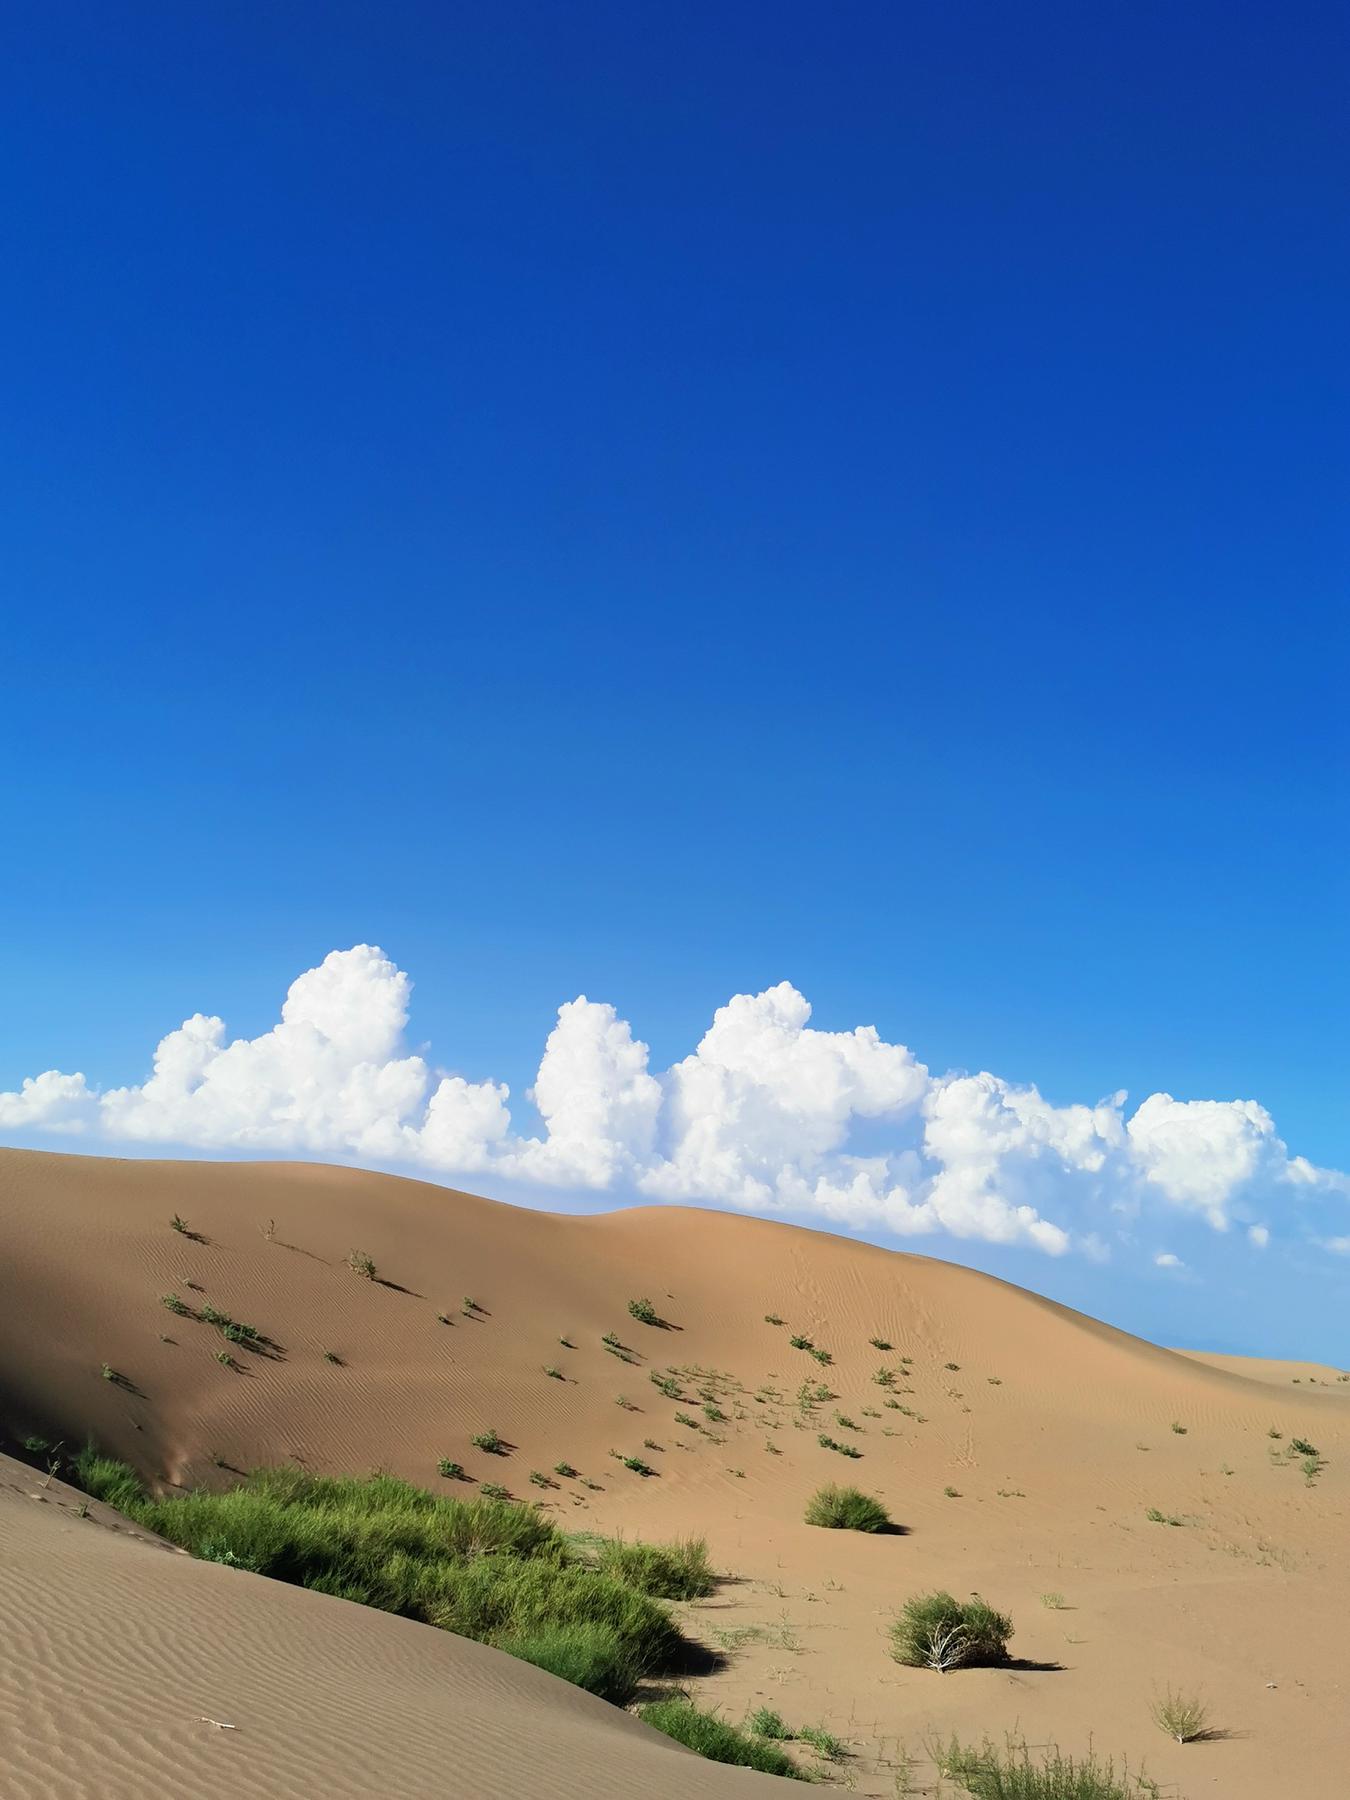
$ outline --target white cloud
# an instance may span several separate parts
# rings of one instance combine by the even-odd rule
[[[1155,1266],[1165,1269],[1177,1269],[1185,1266],[1181,1259],[1173,1253],[1166,1252],[1155,1255],[1154,1262]]]
[[[229,1039],[222,1018],[195,1013],[159,1042],[147,1080],[100,1093],[81,1075],[49,1071],[0,1096],[0,1128],[138,1144],[344,1157],[444,1174],[489,1174],[507,1183],[729,1205],[913,1238],[934,1233],[1103,1259],[1111,1253],[1098,1228],[1144,1207],[1198,1215],[1219,1231],[1284,1195],[1350,1195],[1350,1178],[1289,1156],[1267,1111],[1254,1101],[1185,1101],[1154,1093],[1127,1120],[1123,1091],[1095,1104],[1054,1105],[1032,1085],[1015,1085],[987,1072],[933,1077],[908,1049],[867,1026],[833,1032],[812,1025],[810,1003],[787,982],[720,1006],[696,1050],[663,1072],[651,1071],[648,1047],[611,1005],[579,997],[560,1007],[529,1094],[540,1123],[534,1136],[515,1130],[506,1084],[433,1068],[405,1045],[410,979],[376,947],[335,951],[292,983],[276,1026],[254,1038]],[[1247,1224],[1250,1243],[1265,1249],[1271,1234],[1265,1224]],[[1327,1248],[1350,1251],[1350,1238],[1330,1238]],[[1158,1267],[1185,1266],[1165,1252]]]

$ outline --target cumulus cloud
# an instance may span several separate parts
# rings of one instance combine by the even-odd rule
[[[1185,1266],[1181,1259],[1173,1253],[1169,1252],[1155,1254],[1154,1261],[1155,1266],[1162,1269],[1178,1269]]]
[[[1091,1104],[1054,1105],[1032,1085],[1014,1085],[990,1073],[934,1075],[903,1045],[885,1040],[872,1025],[829,1031],[813,1025],[810,1002],[787,982],[720,1006],[695,1051],[663,1071],[651,1070],[649,1049],[612,1005],[579,996],[560,1007],[526,1100],[539,1121],[533,1132],[516,1128],[507,1084],[434,1067],[405,1045],[412,983],[378,947],[360,945],[330,954],[290,985],[277,1024],[257,1037],[230,1039],[222,1018],[197,1012],[161,1039],[145,1081],[100,1092],[81,1075],[49,1070],[0,1095],[0,1128],[19,1133],[77,1134],[118,1143],[345,1157],[447,1176],[488,1174],[514,1185],[734,1206],[911,1238],[933,1234],[1105,1258],[1101,1225],[1150,1205],[1225,1230],[1236,1220],[1258,1250],[1269,1244],[1269,1228],[1251,1221],[1253,1208],[1285,1194],[1350,1194],[1348,1177],[1290,1156],[1269,1115],[1255,1100],[1185,1101],[1154,1093],[1128,1115],[1123,1091]],[[1185,1266],[1170,1251],[1154,1258],[1160,1268]]]

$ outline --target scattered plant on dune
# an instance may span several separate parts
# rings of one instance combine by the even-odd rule
[[[830,1365],[833,1361],[832,1353],[825,1349],[812,1346],[808,1353],[819,1363],[824,1366]]]
[[[1316,1458],[1319,1454],[1318,1449],[1305,1439],[1300,1437],[1294,1437],[1289,1440],[1288,1453],[1296,1455],[1312,1457]]]
[[[351,1271],[365,1279],[374,1280],[376,1275],[376,1265],[368,1254],[356,1249],[349,1251],[347,1259],[347,1265]]]
[[[891,1528],[890,1515],[880,1501],[854,1487],[828,1484],[816,1489],[806,1507],[805,1522],[814,1526],[830,1529],[843,1529],[870,1533],[883,1532]]]
[[[821,1433],[818,1437],[818,1443],[822,1447],[853,1459],[860,1459],[862,1453],[853,1445],[837,1441],[827,1434]]]
[[[565,1478],[576,1478],[578,1471],[569,1463],[565,1461],[561,1461],[555,1465],[555,1473]]]
[[[782,1317],[773,1313],[768,1313],[764,1315],[764,1322],[773,1326],[781,1326],[784,1322]]]
[[[491,1454],[505,1454],[505,1446],[504,1442],[495,1429],[490,1428],[484,1431],[473,1434],[470,1440],[474,1447]]]
[[[813,1341],[801,1334],[790,1335],[789,1342],[791,1347],[804,1350],[811,1350]]]
[[[806,1778],[786,1754],[771,1742],[735,1727],[715,1714],[703,1711],[685,1698],[672,1698],[649,1703],[638,1708],[638,1716],[646,1723],[709,1760],[756,1769],[768,1774],[801,1780]]]
[[[1152,1717],[1161,1730],[1180,1744],[1201,1740],[1208,1735],[1208,1709],[1201,1696],[1169,1687],[1162,1694],[1156,1697],[1151,1708]]]
[[[189,1231],[187,1223],[181,1216],[175,1213],[170,1220],[170,1228],[177,1233],[184,1235],[189,1235]]]
[[[443,1478],[461,1480],[466,1479],[465,1470],[460,1462],[447,1458],[440,1458],[437,1464],[437,1471]]]
[[[636,1320],[650,1326],[659,1326],[662,1322],[660,1315],[649,1298],[643,1297],[629,1300],[627,1304],[628,1313]]]
[[[343,1358],[336,1352],[326,1348],[323,1352],[324,1361],[339,1367],[344,1366]]]
[[[1187,1427],[1179,1421],[1175,1420],[1171,1422],[1171,1429],[1174,1434],[1183,1435],[1187,1435]]]
[[[494,1481],[482,1482],[479,1492],[483,1498],[498,1501],[511,1501],[513,1497],[507,1487]]]
[[[748,1715],[746,1721],[746,1728],[753,1736],[779,1741],[790,1739],[794,1735],[779,1713],[771,1708],[763,1706],[757,1708]]]
[[[839,1761],[843,1759],[845,1748],[843,1741],[822,1726],[805,1726],[798,1729],[793,1736],[805,1743],[821,1757],[829,1761]]]
[[[870,1345],[880,1351],[884,1352],[888,1352],[893,1348],[890,1342],[880,1337],[873,1337],[868,1340]]]
[[[175,1293],[169,1293],[161,1296],[161,1304],[177,1316],[192,1316],[192,1309]]]
[[[910,1597],[891,1626],[891,1654],[899,1663],[941,1671],[962,1667],[995,1665],[1006,1661],[1006,1647],[1014,1629],[1010,1620],[977,1596],[963,1603],[944,1590]]]
[[[1160,1800],[1161,1789],[1143,1773],[1131,1773],[1127,1763],[1118,1770],[1112,1759],[1101,1760],[1093,1751],[1082,1758],[1067,1757],[1051,1744],[1034,1763],[1027,1744],[1011,1737],[1001,1751],[987,1739],[980,1746],[962,1745],[954,1735],[947,1744],[931,1743],[927,1751],[940,1775],[977,1800]]]

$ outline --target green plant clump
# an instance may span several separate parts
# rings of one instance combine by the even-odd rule
[[[854,1487],[828,1484],[817,1489],[808,1503],[805,1513],[805,1522],[810,1525],[830,1529],[843,1529],[871,1533],[884,1532],[891,1528],[890,1515],[880,1501]]]
[[[659,1326],[662,1322],[659,1314],[650,1299],[644,1297],[636,1299],[630,1299],[627,1304],[628,1313],[636,1320],[650,1326]]]
[[[611,1539],[602,1541],[597,1553],[597,1567],[638,1592],[657,1598],[685,1601],[708,1596],[715,1590],[716,1578],[708,1557],[707,1541],[702,1538],[691,1537],[660,1544]]]
[[[638,1708],[638,1716],[649,1725],[704,1757],[717,1762],[752,1768],[768,1774],[801,1780],[805,1778],[786,1754],[772,1743],[732,1725],[715,1714],[701,1710],[687,1699],[673,1698],[649,1703]]]
[[[1007,1643],[1014,1631],[1011,1621],[977,1596],[962,1603],[944,1590],[910,1597],[891,1627],[891,1649],[894,1659],[909,1666],[943,1671],[963,1667],[996,1665],[1007,1661]]]

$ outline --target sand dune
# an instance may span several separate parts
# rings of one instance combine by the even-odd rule
[[[686,1611],[686,1626],[726,1661],[693,1686],[734,1718],[759,1702],[846,1739],[854,1792],[892,1796],[902,1748],[953,1730],[1126,1751],[1183,1794],[1251,1800],[1350,1792],[1341,1666],[1350,1389],[1325,1370],[1314,1388],[1231,1358],[1199,1359],[1152,1346],[1015,1288],[953,1265],[742,1217],[665,1208],[580,1218],[543,1215],[392,1177],[299,1165],[159,1163],[0,1152],[0,1417],[12,1435],[89,1436],[165,1485],[227,1482],[231,1469],[294,1459],[315,1470],[389,1469],[435,1487],[443,1455],[550,1507],[567,1527],[656,1536],[698,1530],[734,1580]],[[378,1690],[400,1721],[388,1737],[418,1745],[400,1786],[337,1754],[333,1793],[422,1792],[423,1768],[459,1755],[434,1707],[500,1702],[501,1737],[485,1728],[489,1772],[436,1792],[610,1792],[537,1784],[517,1727],[576,1734],[605,1776],[626,1756],[664,1758],[623,1790],[692,1795],[764,1780],[691,1762],[622,1716],[479,1646],[104,1533],[15,1496],[4,1511],[52,1582],[109,1593],[108,1623],[135,1612],[142,1580],[164,1611],[148,1633],[167,1647],[171,1618],[214,1618],[227,1597],[232,1637],[246,1587],[260,1643],[278,1643],[262,1685],[197,1708],[276,1701],[275,1756],[252,1786],[229,1764],[237,1792],[285,1793],[284,1733],[316,1718],[303,1752],[350,1716],[350,1699],[318,1712],[313,1690],[362,1691],[362,1669],[387,1657],[400,1697]],[[911,1590],[979,1591],[1014,1615],[1019,1666],[940,1677],[899,1667],[885,1653],[888,1618]],[[867,1540],[803,1525],[804,1498],[825,1479],[848,1479],[882,1496],[908,1535]],[[38,1612],[32,1650],[52,1694],[45,1711],[73,1732],[85,1679],[77,1612],[56,1609],[45,1641]],[[1166,1743],[1148,1718],[1153,1690],[1170,1680],[1204,1688],[1223,1739],[1183,1748]],[[277,1347],[223,1368],[217,1331],[160,1305],[170,1291],[255,1324]],[[233,1738],[194,1723],[194,1775],[240,1754]],[[48,1786],[52,1794],[173,1791],[135,1784],[135,1732],[126,1733],[120,1787]],[[142,1725],[152,1758],[184,1749],[151,1709]],[[1294,1436],[1315,1442],[1322,1465],[1310,1480],[1285,1452]],[[469,1436],[491,1425],[512,1447],[504,1459],[473,1450]],[[237,1657],[240,1643],[221,1640],[220,1665],[202,1665],[201,1694]],[[634,1322],[626,1304],[648,1295],[669,1328]],[[22,1659],[0,1681],[7,1709],[23,1691]],[[379,1280],[364,1280],[346,1265],[353,1248],[373,1257]],[[649,1378],[673,1368],[685,1400],[666,1399]],[[862,1451],[849,1461],[817,1443],[821,1431]],[[656,1474],[634,1475],[609,1453],[638,1454]],[[830,1355],[824,1366],[788,1343],[794,1332]],[[307,1667],[304,1643],[323,1644],[321,1666]]]

